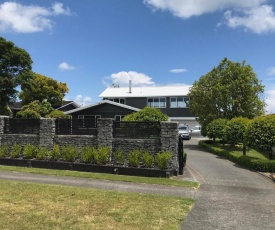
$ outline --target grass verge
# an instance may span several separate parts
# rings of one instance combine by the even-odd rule
[[[175,178],[161,178],[145,177],[129,176],[109,174],[97,173],[83,172],[63,170],[40,169],[36,168],[30,168],[10,166],[0,166],[0,170],[4,170],[22,172],[42,174],[49,175],[64,176],[68,176],[84,178],[97,179],[115,181],[120,181],[137,183],[156,184],[160,185],[179,186],[185,187],[198,188],[199,184],[197,182],[187,181],[182,180]]]
[[[5,230],[15,229],[20,230],[45,229],[110,229],[170,229],[179,229],[180,224],[186,216],[194,202],[192,199],[154,195],[143,195],[135,193],[128,193],[112,191],[108,191],[67,186],[20,182],[0,180],[1,195],[0,198],[0,229]]]
[[[222,144],[218,143],[212,143],[214,142],[208,140],[206,141],[201,141],[203,140],[199,141],[199,146],[211,153],[224,157],[230,160],[246,167],[253,170],[263,172],[267,172],[274,173],[275,171],[275,160],[269,160],[266,155],[253,149],[247,148],[247,152],[245,157],[242,153],[242,146],[234,146],[234,147],[227,145],[223,146]]]

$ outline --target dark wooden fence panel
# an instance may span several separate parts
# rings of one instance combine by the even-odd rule
[[[55,124],[55,133],[58,135],[97,135],[97,124],[96,119],[56,119]]]
[[[39,134],[40,130],[40,119],[33,119],[25,118],[27,119],[19,118],[8,118],[10,119],[5,119],[4,133],[7,134]]]

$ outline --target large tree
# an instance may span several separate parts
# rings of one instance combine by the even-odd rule
[[[17,93],[16,87],[20,84],[28,80],[31,69],[32,61],[30,56],[25,50],[20,48],[16,46],[11,42],[6,40],[2,37],[0,37],[0,115],[7,113],[7,106],[8,102],[15,100]]]
[[[22,91],[19,93],[19,97],[24,105],[28,104],[33,101],[37,100],[41,102],[45,100],[46,100],[53,106],[57,106],[61,105],[64,97],[68,90],[66,83],[59,82],[51,78],[35,73],[33,73],[33,75],[31,79],[20,86]]]
[[[190,89],[189,95],[190,97],[190,110],[198,117],[198,121],[203,125],[206,125],[216,118],[224,118],[231,119],[237,117],[243,117],[252,118],[264,114],[265,103],[263,99],[264,86],[261,84],[251,66],[247,65],[245,61],[241,63],[231,61],[226,58],[224,58],[217,67],[214,67],[210,72],[203,76],[197,81],[193,85]]]

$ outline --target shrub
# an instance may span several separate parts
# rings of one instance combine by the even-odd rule
[[[39,147],[37,150],[36,159],[39,160],[45,160],[47,155],[49,154],[49,150],[48,152],[47,148],[43,147]]]
[[[187,153],[183,152],[183,167],[187,166],[186,165],[187,157]]]
[[[154,122],[162,121],[166,121],[168,120],[168,116],[160,111],[159,109],[151,107],[146,107],[141,110],[128,115],[123,118],[123,121],[156,121]]]
[[[0,157],[4,157],[8,154],[8,150],[10,148],[6,145],[1,145],[0,148]]]
[[[99,146],[97,150],[98,151],[93,151],[98,153],[95,156],[94,154],[94,159],[96,164],[105,164],[109,161],[110,153],[110,149],[109,147]]]
[[[58,118],[69,119],[71,116],[64,114],[64,113],[63,111],[55,110],[50,113],[51,114],[46,115],[46,118]]]
[[[86,163],[91,163],[91,162],[93,158],[94,152],[94,148],[92,148],[88,146],[84,147],[81,150],[81,160]]]
[[[206,128],[207,132],[207,136],[210,138],[213,138],[214,142],[216,138],[224,139],[224,131],[227,124],[228,120],[223,118],[219,118],[212,121],[208,124]]]
[[[168,163],[172,156],[172,154],[167,152],[162,152],[164,153],[158,153],[156,156],[156,162],[159,168],[163,169],[167,168]]]
[[[152,154],[151,154],[147,151],[145,151],[142,156],[144,165],[148,168],[151,168],[153,166],[154,162],[154,158]]]
[[[19,111],[16,115],[17,118],[40,118],[40,116],[36,111],[30,110],[27,110],[23,111]]]
[[[76,148],[77,147],[75,147],[71,145],[67,145],[69,146],[63,146],[61,149],[61,156],[62,156],[64,161],[70,162],[74,162],[78,156],[78,152]]]
[[[141,152],[138,150],[132,150],[129,154],[128,158],[129,164],[130,166],[134,167],[138,167],[140,163]]]
[[[29,144],[27,144],[24,149],[23,152],[24,157],[28,159],[35,158],[37,153],[37,147],[33,145]]]
[[[125,155],[123,151],[119,149],[117,149],[114,154],[115,161],[118,165],[119,164],[123,165],[125,161]]]
[[[54,148],[50,151],[49,152],[49,156],[51,160],[55,161],[59,160],[59,159],[61,155],[59,146],[55,144],[53,147]]]
[[[21,150],[22,149],[21,145],[17,144],[13,145],[13,146],[11,150],[10,155],[12,158],[18,158],[20,156]]]

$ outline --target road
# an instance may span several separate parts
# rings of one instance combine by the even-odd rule
[[[203,151],[199,149],[197,145],[198,139],[194,138],[189,141],[184,141],[184,149],[187,153],[187,161],[186,174],[190,175],[201,184],[195,196],[195,205],[182,225],[181,229],[189,230],[193,229],[197,230],[216,229],[265,230],[275,229],[275,185],[272,180],[256,172],[248,170],[225,159]]]

